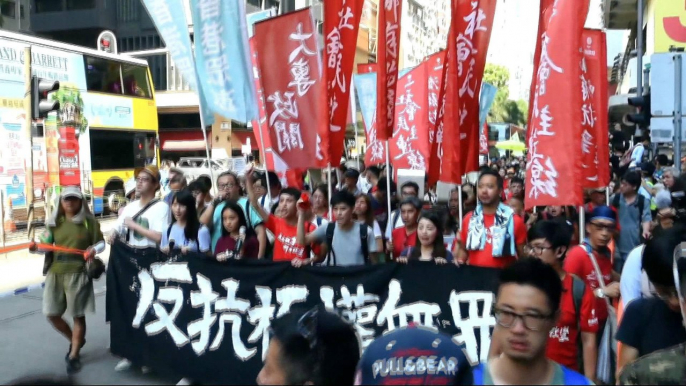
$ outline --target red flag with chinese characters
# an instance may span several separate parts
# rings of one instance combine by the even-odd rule
[[[582,121],[581,147],[582,151],[582,165],[584,173],[583,188],[601,188],[609,185],[609,144],[608,131],[606,127],[608,106],[607,89],[607,58],[605,33],[600,30],[584,29],[581,47],[584,53],[581,65],[582,77],[581,91],[583,102],[581,107],[583,116]]]
[[[428,185],[432,186],[439,180],[443,182],[461,183],[460,177],[444,173],[454,170],[450,165],[455,162],[459,162],[459,143],[457,139],[453,140],[454,137],[459,137],[459,126],[455,123],[455,112],[457,105],[457,48],[455,44],[447,44],[446,55],[442,72],[440,90],[438,94],[438,101],[439,105],[436,119],[434,140],[431,145],[429,167]],[[457,2],[453,2],[451,8],[451,22],[448,35],[448,43],[457,41]],[[447,152],[443,150],[447,148],[451,150]]]
[[[402,1],[385,0],[379,2],[378,17],[378,45],[377,56],[378,60],[377,97],[377,110],[376,114],[377,126],[377,139],[382,140],[388,140],[394,130],[395,106],[398,75],[398,68],[402,7]]]
[[[357,72],[358,74],[362,74],[376,72],[377,70],[377,64],[375,63],[367,63],[365,64],[357,64]]]
[[[267,157],[267,150],[271,150],[271,141],[268,133],[264,97],[264,91],[262,88],[260,80],[260,74],[257,61],[257,54],[255,47],[254,37],[250,37],[249,41],[255,86],[258,106],[259,120],[253,120],[252,123],[253,129],[258,145],[260,148],[261,160],[267,169],[274,171],[273,157]],[[268,158],[272,160],[270,164]]]
[[[350,102],[351,82],[357,43],[357,37],[364,0],[328,0],[324,3],[324,31],[326,51],[325,58],[329,126],[328,145],[328,155],[332,166],[339,166],[344,147],[346,128],[346,123],[349,117],[348,110]]]
[[[488,136],[488,124],[486,123],[485,122],[479,138],[479,154],[484,155],[488,155],[489,153]]]
[[[458,11],[458,36],[457,40],[458,66],[458,94],[459,106],[458,110],[460,138],[459,144],[461,157],[458,170],[460,176],[479,169],[479,137],[480,131],[479,122],[479,100],[482,81],[496,7],[496,0],[460,0]]]
[[[325,120],[325,107],[321,105],[325,100],[321,93],[326,91],[321,75],[321,65],[317,43],[317,31],[309,8],[259,22],[255,24],[255,47],[266,107],[266,119],[274,154],[281,158],[288,167],[304,169],[318,166],[317,157],[317,137],[318,129]]]
[[[427,168],[427,174],[431,176],[431,170],[430,165],[436,162],[437,156],[434,152],[438,150],[434,144],[436,137],[436,129],[440,103],[439,96],[442,86],[442,82],[444,77],[443,70],[446,57],[446,51],[444,50],[430,56],[427,60],[427,101],[428,107],[429,137],[428,150],[429,156],[426,160]]]
[[[365,163],[367,166],[380,164],[385,163],[386,157],[386,150],[385,143],[379,140],[376,135],[376,115],[374,115],[370,129],[366,129],[366,140]]]
[[[560,205],[570,205],[579,206],[583,204],[582,184],[581,151],[580,142],[582,117],[581,68],[582,54],[579,49],[585,20],[589,7],[589,0],[557,0],[544,14],[540,57],[536,77],[534,100],[532,110],[532,119],[529,123],[528,157],[526,175],[525,209],[529,209],[537,206]]]
[[[527,118],[527,122],[531,122],[532,117],[531,116],[534,99],[536,79],[536,75],[538,72],[538,64],[540,60],[541,50],[541,37],[544,31],[544,16],[545,12],[553,2],[555,0],[540,0],[538,29],[536,37],[536,46],[534,56],[534,64],[532,80],[530,87],[529,110]],[[531,131],[527,129],[527,142]]]
[[[390,159],[396,174],[398,169],[426,170],[429,156],[429,134],[428,87],[428,75],[429,61],[425,61],[398,79],[398,96],[396,100],[396,106],[395,129],[389,142]]]

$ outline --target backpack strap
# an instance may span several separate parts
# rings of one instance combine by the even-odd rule
[[[132,218],[133,221],[137,221],[137,219],[141,216],[151,207],[160,201],[159,199],[153,199],[134,215]],[[126,239],[126,243],[128,243],[130,238],[130,234],[131,232],[132,231],[128,230],[125,237]]]
[[[399,209],[397,209],[394,213],[394,214],[391,225],[391,233],[395,227],[395,226],[401,214]]]
[[[641,229],[641,221],[642,215],[645,205],[645,199],[646,199],[643,195],[639,194],[638,193],[637,200],[638,200],[637,204],[639,212],[639,229]]]
[[[580,324],[581,312],[581,307],[584,293],[586,289],[586,284],[582,279],[575,275],[571,273],[572,279],[572,293],[577,322],[577,324]]]
[[[613,198],[612,202],[612,206],[616,209],[619,210],[620,206],[620,198],[619,194],[616,194]]]
[[[332,258],[333,260],[333,264],[335,267],[336,263],[335,261],[336,259],[335,253],[333,249],[333,240],[335,229],[336,222],[332,222],[327,224],[326,233],[326,243],[328,251],[327,265],[330,266],[332,265]]]
[[[250,204],[248,200],[246,200],[244,209],[246,218],[247,227],[248,229],[252,229],[253,228],[252,226]]]
[[[369,259],[368,236],[368,227],[366,224],[362,223],[360,224],[359,225],[360,231],[361,247],[364,259],[364,261],[367,265],[369,263]]]

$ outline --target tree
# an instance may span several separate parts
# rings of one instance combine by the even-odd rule
[[[506,67],[492,64],[486,64],[483,81],[492,85],[498,88],[494,101],[488,116],[490,122],[512,123],[518,125],[525,125],[527,120],[528,110],[528,104],[525,100],[514,101],[509,99],[509,91],[508,84],[510,76],[509,71]]]

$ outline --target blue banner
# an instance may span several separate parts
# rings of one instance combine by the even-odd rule
[[[361,113],[367,130],[371,128],[376,109],[377,97],[377,73],[366,73],[364,74],[354,74],[354,81],[355,87],[357,94],[357,99],[361,109]]]
[[[214,124],[214,114],[206,107],[207,103],[202,91],[199,87],[195,67],[189,32],[182,0],[142,0],[142,1],[148,12],[165,44],[168,49],[175,66],[181,73],[183,77],[188,83],[191,89],[199,95],[200,110],[203,114],[205,126]]]
[[[221,116],[243,122],[249,122],[258,117],[257,103],[250,59],[245,5],[245,1],[199,0],[191,0],[191,5],[195,35],[195,49],[198,79],[209,103],[210,109]]]
[[[486,83],[482,83],[480,94],[479,109],[479,127],[480,133],[487,119],[487,116],[491,108],[495,98],[498,88],[490,84]]]

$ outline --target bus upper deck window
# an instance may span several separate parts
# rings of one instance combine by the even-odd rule
[[[151,97],[150,87],[149,85],[147,67],[127,64],[122,64],[122,70],[124,82],[124,95],[148,98]]]

